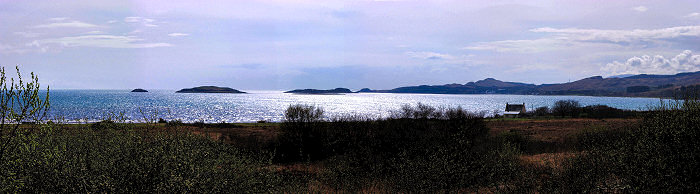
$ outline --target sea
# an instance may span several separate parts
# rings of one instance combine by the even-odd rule
[[[473,112],[482,112],[487,116],[502,113],[507,103],[525,104],[528,110],[544,106],[552,107],[557,100],[576,100],[583,106],[600,104],[622,109],[635,110],[645,110],[659,105],[663,100],[656,98],[608,97],[574,96],[505,95],[495,94],[403,94],[381,93],[357,93],[337,95],[307,95],[283,93],[282,91],[249,91],[245,94],[176,93],[172,90],[150,90],[146,93],[133,93],[128,90],[50,90],[50,108],[47,119],[77,123],[98,121],[109,118],[122,120],[126,122],[145,122],[160,118],[167,120],[179,119],[184,122],[231,123],[239,123],[265,121],[270,122],[280,122],[283,118],[284,111],[289,105],[300,104],[317,106],[324,110],[327,117],[351,115],[361,115],[371,117],[386,117],[404,105],[426,104],[436,107],[461,107]]]

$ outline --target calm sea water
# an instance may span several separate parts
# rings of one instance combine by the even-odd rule
[[[460,106],[472,111],[502,112],[506,103],[525,103],[528,110],[542,106],[552,106],[556,100],[569,99],[577,100],[583,105],[601,104],[623,109],[643,110],[660,103],[660,99],[648,98],[601,97],[575,96],[542,96],[520,95],[455,95],[433,94],[399,94],[365,93],[338,95],[304,95],[286,94],[279,91],[251,91],[247,94],[210,94],[176,93],[172,90],[154,90],[147,93],[132,93],[127,90],[52,90],[50,95],[51,107],[50,116],[60,116],[69,121],[83,120],[96,121],[106,117],[109,113],[123,113],[130,121],[141,122],[145,119],[142,112],[151,117],[157,113],[157,117],[168,119],[181,119],[186,122],[203,121],[211,123],[216,122],[252,122],[263,120],[276,122],[282,119],[284,109],[293,104],[307,104],[322,107],[328,115],[358,114],[381,117],[389,116],[391,110],[396,110],[406,103],[414,105],[418,102],[439,107],[453,107]]]

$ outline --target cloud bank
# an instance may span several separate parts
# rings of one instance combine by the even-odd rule
[[[166,47],[172,46],[172,44],[166,43],[144,43],[142,39],[132,36],[99,35],[87,35],[83,36],[78,36],[64,37],[52,39],[47,39],[35,41],[31,44],[38,47],[50,46],[71,47],[88,47],[111,48],[143,48]]]
[[[673,74],[681,72],[687,72],[700,71],[700,55],[693,55],[691,50],[686,50],[672,58],[668,59],[660,55],[651,56],[647,55],[641,56],[635,56],[623,62],[614,61],[603,66],[601,70],[608,73],[608,75],[633,74]]]

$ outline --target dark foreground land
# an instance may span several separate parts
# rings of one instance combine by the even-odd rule
[[[297,192],[560,192],[687,192],[694,193],[700,191],[699,170],[700,148],[698,144],[700,119],[696,116],[700,111],[696,103],[686,103],[682,106],[670,106],[624,118],[580,118],[552,115],[516,119],[486,118],[459,108],[438,109],[422,105],[405,107],[388,118],[378,119],[355,116],[323,118],[323,111],[312,106],[298,105],[289,107],[283,123],[216,124],[169,122],[133,124],[110,120],[89,124],[22,124],[16,129],[19,133],[4,131],[0,170],[0,191],[5,192]],[[15,125],[4,125],[6,130]]]

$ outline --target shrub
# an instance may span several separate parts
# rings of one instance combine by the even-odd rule
[[[315,107],[312,105],[306,105],[299,104],[295,105],[292,105],[287,108],[284,114],[284,123],[308,123],[322,121],[324,112],[321,108]]]
[[[175,120],[171,120],[167,122],[166,126],[172,127],[177,126],[182,126],[183,124],[182,120],[178,119],[173,119]]]
[[[579,102],[574,100],[560,100],[555,102],[553,109],[552,107],[552,112],[557,115],[563,117],[567,116],[574,117],[578,117],[580,110],[581,106]]]
[[[488,137],[488,130],[483,121],[483,115],[467,111],[461,108],[449,108],[443,109],[404,105],[402,110],[395,112],[390,119],[379,119],[355,116],[330,118],[330,122],[318,122],[310,126],[298,139],[303,150],[286,150],[292,153],[305,153],[299,158],[284,157],[277,161],[315,161],[324,159],[324,170],[319,177],[333,188],[353,191],[358,191],[365,186],[378,183],[397,191],[408,192],[425,192],[452,191],[460,189],[472,189],[493,184],[500,184],[510,179],[517,168],[516,147],[508,143],[492,142]],[[289,132],[294,125],[283,124],[281,136],[289,139]],[[284,144],[286,140],[280,137],[281,144],[275,147],[278,154],[287,147],[292,147],[290,143]]]
[[[541,107],[539,107],[534,110],[534,115],[537,116],[545,116],[550,114],[550,110],[549,107],[545,106]]]
[[[581,112],[586,114],[587,117],[600,119],[603,118],[623,118],[632,117],[636,116],[636,115],[635,111],[628,111],[615,108],[606,106],[607,105],[592,105],[590,106],[582,107]]]
[[[275,159],[275,161],[281,162],[302,161],[317,160],[321,155],[319,150],[322,145],[320,138],[324,137],[323,130],[315,126],[319,126],[318,122],[322,121],[324,111],[320,108],[309,105],[304,105],[298,104],[289,106],[284,113],[284,119],[281,128],[282,132],[278,138],[277,144],[274,151],[278,152]]]
[[[585,134],[579,142],[580,148],[589,149],[586,153],[570,161],[565,167],[558,185],[559,192],[604,192],[657,193],[661,192],[676,193],[694,193],[700,191],[700,157],[700,144],[697,140],[700,136],[700,106],[700,102],[695,99],[689,99],[668,104],[663,104],[645,115],[639,128],[623,131],[599,131]]]
[[[0,164],[0,169],[13,172],[0,178],[0,190],[7,192],[47,193],[102,192],[222,192],[237,191],[260,192],[274,192],[281,182],[273,173],[262,168],[267,162],[257,160],[237,151],[234,147],[213,141],[205,137],[184,133],[175,133],[140,134],[133,131],[116,130],[108,128],[98,131],[80,128],[64,132],[46,125],[41,131],[33,133],[25,138],[26,146],[10,153]]]

